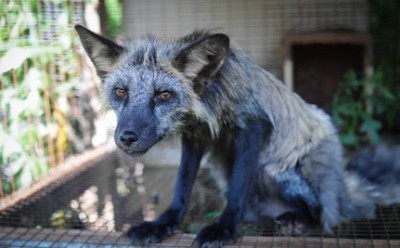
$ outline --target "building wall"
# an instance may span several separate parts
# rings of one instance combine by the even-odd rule
[[[136,38],[149,33],[162,37],[178,37],[186,34],[197,28],[216,28],[216,32],[223,32],[229,35],[233,41],[245,50],[254,61],[282,79],[283,45],[285,34],[319,32],[326,30],[341,29],[365,32],[368,28],[368,8],[366,0],[200,0],[123,0],[123,35],[132,38]]]

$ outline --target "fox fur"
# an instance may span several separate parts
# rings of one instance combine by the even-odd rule
[[[209,154],[213,167],[221,176],[218,180],[225,181],[227,204],[218,222],[204,228],[196,237],[195,243],[199,245],[216,244],[220,246],[235,239],[237,226],[242,220],[260,224],[267,218],[277,220],[279,232],[290,235],[301,233],[308,224],[319,222],[327,234],[332,234],[334,227],[347,219],[372,218],[375,204],[382,201],[376,195],[382,182],[370,182],[360,170],[374,170],[366,166],[353,166],[349,171],[344,167],[342,147],[336,130],[329,116],[315,106],[307,103],[275,77],[254,63],[239,49],[230,43],[228,36],[207,31],[198,31],[176,40],[159,40],[152,36],[137,40],[128,40],[121,46],[80,26],[75,26],[84,47],[103,82],[103,90],[109,104],[117,113],[118,123],[115,133],[115,141],[122,150],[133,156],[141,155],[171,132],[182,135],[182,157],[175,190],[175,195],[170,207],[155,221],[142,223],[132,227],[127,234],[135,243],[157,242],[171,234],[182,220],[200,161],[205,154]],[[366,189],[367,185],[374,185],[374,190]]]

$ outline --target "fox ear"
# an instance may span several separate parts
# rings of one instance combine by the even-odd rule
[[[86,52],[92,61],[95,66],[98,75],[103,79],[112,71],[120,56],[123,51],[123,47],[106,38],[91,31],[80,25],[76,25],[75,28],[80,38],[82,44]]]
[[[205,38],[183,50],[175,57],[172,63],[173,66],[184,74],[184,75],[195,83],[194,88],[196,92],[200,93],[207,87],[210,80],[208,80],[217,73],[224,62],[229,50],[229,37],[223,34],[215,34]]]

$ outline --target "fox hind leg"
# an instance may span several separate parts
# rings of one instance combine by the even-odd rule
[[[321,209],[317,193],[307,180],[303,176],[299,168],[295,168],[275,176],[273,179],[274,180],[281,199],[287,205],[289,210],[281,214],[275,219],[278,234],[289,235],[299,235],[304,233],[307,231],[309,224],[314,223],[319,220]]]

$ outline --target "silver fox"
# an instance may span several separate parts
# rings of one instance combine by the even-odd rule
[[[109,105],[116,112],[118,120],[114,138],[118,147],[131,156],[142,155],[169,133],[179,133],[182,140],[182,156],[173,200],[169,208],[154,221],[141,223],[130,228],[127,233],[134,243],[143,244],[161,241],[175,230],[182,220],[188,205],[188,201],[201,159],[206,153],[210,154],[214,170],[220,172],[220,180],[226,183],[226,207],[217,221],[201,230],[194,241],[198,246],[210,245],[223,246],[226,242],[235,241],[238,224],[242,221],[257,223],[267,218],[276,220],[279,232],[287,235],[303,233],[309,224],[320,223],[327,234],[332,234],[335,226],[348,219],[369,218],[373,216],[375,204],[382,200],[382,192],[391,187],[387,183],[382,190],[378,182],[372,182],[359,173],[359,169],[370,170],[365,166],[353,166],[351,170],[345,170],[342,149],[337,132],[328,115],[315,106],[305,102],[271,74],[253,63],[237,48],[231,45],[228,36],[207,31],[198,31],[176,40],[160,40],[151,36],[119,45],[78,25],[76,28],[84,48],[94,64],[103,82],[103,89]],[[396,198],[400,198],[399,188],[395,189]]]

